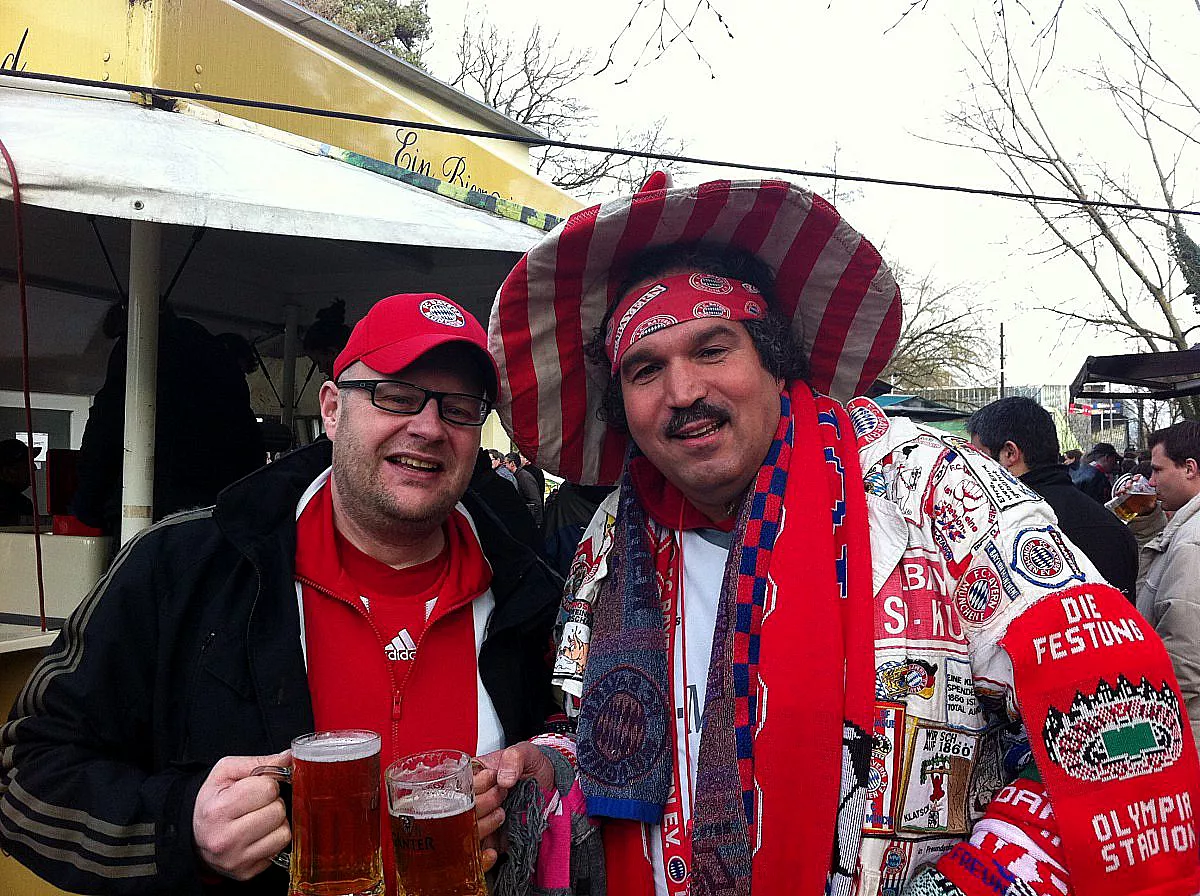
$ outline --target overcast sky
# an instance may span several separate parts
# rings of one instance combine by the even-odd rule
[[[626,39],[620,46],[625,64],[581,83],[580,93],[602,120],[595,139],[605,139],[617,124],[633,128],[666,116],[668,132],[687,141],[688,155],[828,171],[836,153],[839,171],[900,179],[1008,187],[981,153],[939,145],[937,140],[956,140],[945,119],[966,94],[966,54],[956,34],[975,29],[970,8],[990,16],[991,0],[931,0],[927,9],[888,30],[909,0],[773,2],[717,0],[734,38],[730,39],[710,15],[700,14],[692,34],[713,72],[679,41],[663,58],[634,72],[628,85],[613,82],[629,72],[628,59],[643,41]],[[1029,250],[1048,246],[1030,212],[1014,201],[869,185],[837,203],[842,214],[894,260],[917,273],[931,272],[942,284],[966,284],[983,313],[980,324],[995,332],[1006,323],[1008,383],[1068,383],[1087,356],[1128,350],[1120,341],[1091,333],[1063,332],[1058,318],[1035,308],[1084,301],[1094,288],[1071,260],[1042,260]],[[1045,79],[1046,112],[1078,141],[1070,151],[1118,159],[1135,150],[1124,145],[1080,71],[1092,68],[1100,41],[1084,0],[1067,0],[1061,20],[1052,76]],[[546,0],[477,0],[471,6],[473,19],[483,13],[520,39],[534,22],[560,34],[563,45],[592,49],[601,60],[632,9],[632,0],[585,4]],[[1200,17],[1193,0],[1134,0],[1128,5],[1137,15],[1153,8],[1155,36],[1183,47],[1200,47]],[[435,48],[428,61],[434,74],[445,76],[467,5],[465,0],[430,0]],[[1200,78],[1200,67],[1189,49],[1181,74]],[[696,180],[722,176],[754,176],[715,170],[694,174]],[[829,197],[833,185],[815,180],[807,185]],[[1149,204],[1161,204],[1161,197],[1147,189]]]

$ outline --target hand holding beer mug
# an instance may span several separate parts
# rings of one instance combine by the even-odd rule
[[[386,781],[399,896],[486,896],[475,810],[471,759],[467,754],[449,750],[434,750],[406,757],[388,766]]]
[[[1158,502],[1156,492],[1145,477],[1139,474],[1128,474],[1119,478],[1114,487],[1114,497],[1104,505],[1111,510],[1124,522],[1128,522],[1137,516],[1152,511]]]
[[[364,730],[336,730],[303,735],[292,740],[293,767],[263,766],[253,772],[291,781],[292,789],[292,849],[287,862],[290,872],[289,896],[378,896],[384,892],[381,840],[380,798],[380,735]]]

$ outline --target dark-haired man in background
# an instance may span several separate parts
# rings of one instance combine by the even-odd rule
[[[1100,441],[1091,449],[1078,469],[1071,477],[1075,485],[1087,495],[1102,505],[1112,498],[1112,474],[1118,469],[1121,458],[1112,444]]]
[[[1195,736],[1200,737],[1200,421],[1185,421],[1152,433],[1150,437],[1152,479],[1163,509],[1174,513],[1163,532],[1141,549],[1148,568],[1137,600],[1139,609],[1162,639],[1173,662]]]
[[[1054,511],[1063,534],[1090,559],[1104,578],[1133,602],[1138,568],[1136,538],[1114,514],[1085,495],[1073,485],[1066,467],[1058,461],[1058,440],[1052,416],[1031,398],[1012,396],[995,401],[974,413],[966,424],[974,447],[984,452],[1044,499]]]

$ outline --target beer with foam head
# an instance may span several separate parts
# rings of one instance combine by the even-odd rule
[[[387,779],[391,834],[394,851],[399,896],[486,896],[487,891],[483,876],[469,756],[453,751],[431,751],[402,759],[388,768]]]
[[[381,845],[380,802],[380,737],[372,731],[332,731],[306,735],[293,741],[293,770],[292,843],[290,863],[291,896],[376,896],[384,891]]]

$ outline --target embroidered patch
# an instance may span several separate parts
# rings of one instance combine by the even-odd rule
[[[1084,577],[1071,551],[1066,546],[1061,535],[1054,526],[1021,529],[1014,542],[1012,557],[1009,565],[1012,570],[1032,584],[1049,589],[1061,588],[1073,581],[1083,581]]]
[[[962,457],[973,474],[980,482],[998,508],[1006,510],[1023,503],[1034,502],[1042,500],[1038,494],[1020,481],[998,463],[967,444],[961,451]]]
[[[1114,685],[1102,679],[1091,694],[1078,692],[1066,711],[1050,705],[1042,732],[1049,757],[1069,775],[1078,780],[1092,782],[1123,780],[1162,771],[1175,763],[1181,754],[1183,745],[1181,711],[1175,693],[1167,682],[1158,690],[1145,677],[1136,686],[1121,674]]]
[[[998,576],[990,567],[980,566],[971,569],[961,579],[954,593],[953,602],[961,617],[967,622],[978,625],[990,619],[1000,605],[1002,594],[1001,582]]]
[[[873,495],[886,498],[888,493],[887,481],[881,465],[877,465],[864,475],[864,487],[866,492]]]
[[[902,750],[905,728],[905,707],[900,704],[878,704],[875,709],[872,738],[870,770],[868,774],[866,815],[863,830],[870,833],[892,833],[895,829],[895,802],[896,784],[901,768]]]
[[[1018,599],[1021,593],[1019,586],[1013,580],[1003,559],[999,549],[994,542],[989,541],[983,550],[1000,578],[1004,592],[1012,600]]]
[[[969,660],[961,660],[946,656],[943,661],[944,695],[947,722],[950,727],[976,731],[986,728],[986,720],[982,706],[976,694],[974,678]]]
[[[906,662],[886,661],[878,666],[876,682],[876,699],[892,701],[901,700],[909,696],[916,696],[926,699],[933,697],[936,681],[937,665],[924,660],[911,660]]]
[[[746,282],[741,282],[741,286],[746,292],[757,295],[761,293],[760,289],[753,284]]]
[[[459,328],[465,326],[465,319],[462,313],[458,308],[443,300],[437,299],[426,299],[419,304],[419,312],[430,321],[450,327]]]
[[[885,414],[874,402],[868,399],[856,398],[847,403],[846,408],[856,435],[858,445],[860,449],[876,441],[884,436],[889,428],[890,424]]]
[[[733,290],[733,285],[727,278],[712,274],[702,273],[693,273],[689,278],[689,283],[694,289],[715,294],[730,294]]]
[[[970,828],[967,807],[969,781],[979,739],[978,735],[931,725],[920,720],[910,720],[913,730],[908,744],[898,831],[910,833],[935,834],[966,834]]]
[[[628,787],[657,769],[659,757],[666,747],[668,725],[664,711],[670,701],[644,672],[630,665],[618,665],[603,674],[583,697],[598,707],[593,717],[581,716],[578,734],[580,768],[600,782],[613,787]]]
[[[973,551],[985,539],[996,534],[1000,513],[982,485],[972,474],[957,450],[945,449],[935,464],[922,500],[921,509],[931,522],[931,534],[952,576],[960,576],[972,565]]]
[[[763,306],[760,303],[752,301],[747,301],[744,306],[744,311],[748,314],[754,317],[761,317],[764,312]],[[748,286],[747,284],[743,284],[743,286]]]

